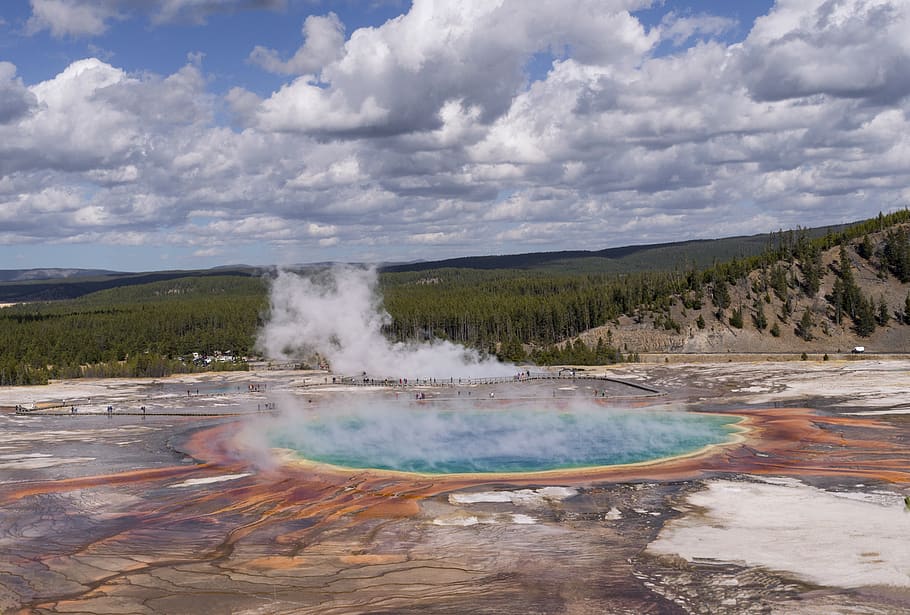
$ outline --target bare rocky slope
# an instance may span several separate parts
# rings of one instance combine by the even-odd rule
[[[682,296],[674,298],[667,310],[644,311],[632,316],[624,316],[613,323],[586,331],[578,337],[591,346],[600,338],[626,353],[845,353],[860,345],[871,353],[902,353],[910,351],[910,326],[902,321],[910,283],[903,283],[884,267],[882,254],[887,230],[867,235],[874,251],[868,259],[860,255],[862,238],[845,244],[853,277],[863,296],[873,301],[877,309],[882,299],[887,306],[888,322],[878,323],[870,334],[860,336],[853,320],[846,315],[838,325],[831,294],[839,273],[839,247],[829,248],[821,253],[822,272],[819,291],[809,297],[800,284],[804,275],[798,261],[777,263],[787,271],[788,285],[785,300],[768,287],[768,271],[755,270],[729,287],[730,305],[723,310],[715,306],[709,292],[702,297],[700,307],[686,309]],[[810,312],[812,323],[808,336],[799,336],[798,325],[807,307]],[[761,305],[768,324],[761,330],[755,323],[756,305]],[[742,328],[730,324],[735,309],[742,309]],[[776,322],[779,335],[771,334]],[[906,225],[888,230],[908,230]],[[699,316],[704,326],[698,327]]]

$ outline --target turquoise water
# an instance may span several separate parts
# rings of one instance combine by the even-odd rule
[[[653,460],[694,451],[708,445],[728,441],[735,430],[736,417],[671,411],[614,409],[599,407],[565,410],[546,410],[534,405],[497,410],[466,408],[456,410],[428,405],[413,404],[406,407],[321,410],[273,429],[269,437],[274,446],[295,450],[302,458],[334,465],[355,468],[371,468],[431,474],[528,472],[605,466]]]

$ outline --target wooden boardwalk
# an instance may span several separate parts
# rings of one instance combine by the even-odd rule
[[[307,382],[302,388],[315,389],[335,385],[358,387],[401,389],[421,388],[449,388],[502,385],[546,381],[594,381],[607,382],[635,389],[642,392],[642,398],[665,395],[662,391],[639,383],[622,380],[604,375],[580,374],[567,369],[560,372],[522,372],[514,376],[475,378],[450,378],[386,379],[358,378],[348,376],[334,377],[332,382]],[[35,403],[30,407],[16,406],[16,415],[62,416],[136,416],[223,417],[255,415],[275,412],[273,408],[231,412],[203,411],[149,410],[145,413],[134,407],[109,413],[103,410],[77,411],[82,406],[92,404],[89,400],[74,399],[65,403],[52,401]],[[224,397],[248,392],[241,390],[236,393],[216,393],[196,395],[192,398],[209,397]],[[76,412],[70,411],[72,407],[78,408]],[[142,398],[147,404],[151,399]]]

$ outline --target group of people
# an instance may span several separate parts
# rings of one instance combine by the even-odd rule
[[[114,409],[112,405],[107,405],[106,412],[109,417],[113,415]],[[74,405],[70,405],[70,414],[78,414],[79,408]],[[146,407],[141,405],[140,410],[143,416],[146,414]],[[17,410],[18,412],[21,406],[17,406]],[[25,411],[24,406],[21,411]]]

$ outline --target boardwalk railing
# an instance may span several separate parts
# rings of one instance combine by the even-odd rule
[[[610,377],[605,375],[581,374],[567,370],[556,373],[552,372],[531,372],[527,371],[511,376],[475,378],[454,378],[380,379],[365,377],[334,377],[332,384],[342,384],[347,386],[386,387],[398,388],[420,386],[451,387],[506,384],[533,381],[556,380],[591,380],[611,382],[638,389],[653,395],[663,394],[659,390],[643,385]],[[309,382],[303,385],[309,387],[322,386],[328,383]]]

